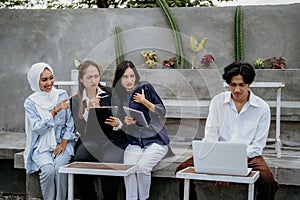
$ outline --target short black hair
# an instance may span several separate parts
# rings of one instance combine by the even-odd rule
[[[223,79],[227,82],[225,83],[230,84],[233,76],[241,75],[243,77],[244,81],[244,83],[249,84],[250,84],[253,82],[256,75],[255,71],[252,65],[246,62],[243,62],[237,61],[235,62],[234,62],[225,67],[224,70]]]

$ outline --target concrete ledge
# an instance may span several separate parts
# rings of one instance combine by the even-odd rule
[[[26,135],[25,133],[15,132],[2,132],[4,131],[0,132],[0,136],[1,140],[0,145],[0,159],[14,159],[14,154],[18,152],[22,151],[25,149],[26,139]]]
[[[210,100],[190,100],[163,99],[164,104],[166,108],[167,112],[166,118],[171,118],[192,119],[205,119],[207,118],[210,102]],[[281,104],[281,120],[284,121],[300,121],[300,102],[298,101],[282,101]],[[276,116],[276,101],[269,100],[265,101],[268,103],[271,109],[272,120],[275,120]]]

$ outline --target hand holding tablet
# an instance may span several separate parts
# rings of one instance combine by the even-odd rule
[[[133,118],[137,121],[137,125],[143,126],[144,127],[148,127],[148,124],[143,113],[143,112],[137,110],[124,106],[123,107],[125,112],[127,116],[129,116]]]

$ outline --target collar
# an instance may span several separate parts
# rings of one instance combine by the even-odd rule
[[[83,90],[82,101],[88,100],[88,98],[86,94],[86,89]],[[107,93],[99,87],[97,87],[97,95],[104,93]]]
[[[248,101],[249,105],[256,107],[259,107],[259,104],[257,103],[256,96],[249,88],[250,96],[249,94],[249,99]],[[224,104],[229,103],[230,103],[231,99],[232,99],[231,94],[231,92],[229,91],[225,92],[224,93],[224,98],[223,102]]]

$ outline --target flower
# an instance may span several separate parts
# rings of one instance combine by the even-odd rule
[[[150,65],[148,66],[152,68],[155,67],[158,61],[157,59],[157,55],[156,55],[155,51],[149,50],[151,51],[142,51],[141,54],[144,58],[145,60],[145,64]]]
[[[202,67],[209,67],[211,63],[215,60],[213,56],[211,54],[207,54],[203,56],[201,60]]]
[[[174,68],[176,61],[176,57],[172,57],[165,59],[161,62],[162,64],[171,68]]]

